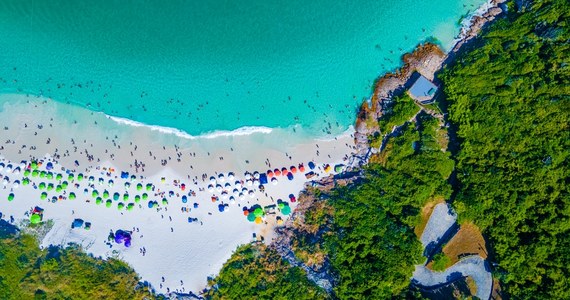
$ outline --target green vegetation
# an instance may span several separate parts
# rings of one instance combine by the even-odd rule
[[[29,235],[21,234],[20,236],[0,239],[0,299],[151,299],[156,298],[143,288],[135,289],[138,283],[138,279],[136,273],[124,263],[115,259],[102,260],[91,257],[75,247],[63,249],[53,247],[47,250],[40,250],[35,238]]]
[[[263,245],[258,245],[247,245],[239,247],[229,260],[225,263],[219,275],[208,283],[213,287],[206,296],[213,299],[324,299],[326,294],[308,280],[305,272],[297,267],[291,267],[275,250]]]
[[[382,134],[386,134],[390,132],[394,126],[403,124],[411,119],[420,109],[413,99],[405,93],[401,95],[393,98],[393,102],[388,110],[380,119],[378,123],[379,124],[379,128]]]
[[[447,256],[444,253],[440,252],[433,257],[433,265],[431,266],[434,271],[444,271],[448,266],[451,262],[451,259]]]
[[[508,17],[498,21],[485,32],[470,51],[458,57],[455,64],[445,71],[442,78],[449,103],[450,120],[458,126],[457,134],[461,143],[457,158],[458,179],[461,183],[454,205],[462,218],[474,221],[489,239],[494,251],[494,258],[499,264],[496,274],[502,282],[503,289],[515,299],[570,299],[570,197],[568,189],[570,185],[568,162],[570,155],[570,3],[566,0],[544,1],[524,1],[526,7],[520,8],[511,2]]]

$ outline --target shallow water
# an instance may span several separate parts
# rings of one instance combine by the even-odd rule
[[[372,81],[380,74],[399,66],[399,56],[426,39],[437,39],[444,47],[449,45],[458,31],[458,21],[484,1],[480,0],[326,1],[228,1],[222,0],[200,1],[152,1],[98,1],[89,3],[78,1],[2,0],[0,7],[0,92],[38,94],[116,116],[148,124],[175,128],[194,136],[220,130],[232,130],[246,126],[293,128],[300,125],[311,136],[341,133],[354,123],[357,105],[370,94]]]

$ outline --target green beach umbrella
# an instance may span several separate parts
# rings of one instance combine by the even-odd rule
[[[115,194],[114,192],[113,199],[114,200],[116,201],[119,200],[120,196],[120,194],[116,192]]]
[[[32,173],[32,177],[38,177],[39,173],[39,171],[37,170],[33,170]]]
[[[120,210],[124,208],[124,203],[123,202],[119,202],[117,207],[119,211]]]
[[[168,203],[167,199],[165,198],[162,199],[162,204],[165,205],[169,204]]]
[[[281,213],[284,215],[289,215],[291,213],[291,209],[290,206],[286,205],[288,206],[286,206],[281,209]]]
[[[69,199],[72,200],[76,199],[76,194],[73,192],[72,191],[69,195]]]
[[[93,190],[92,193],[92,197],[95,198],[98,196],[99,196],[99,192],[97,190]]]
[[[32,161],[31,166],[32,169],[35,170],[38,168],[38,165],[36,161]]]
[[[46,176],[46,178],[51,180],[52,178],[53,180],[53,173],[49,172],[48,172]]]
[[[47,173],[45,171],[41,171],[39,175],[41,179],[42,178],[45,178]]]
[[[61,179],[62,181],[63,175],[61,174],[57,174],[56,176],[56,180],[60,181]]]
[[[152,183],[151,185],[150,183],[146,185],[146,189],[147,191],[151,191],[152,189]]]
[[[278,204],[278,208],[281,209],[283,209],[285,205],[285,203],[281,202]]]
[[[158,202],[154,202],[153,207],[153,208],[157,208],[158,206]]]
[[[141,196],[140,195],[136,195],[134,199],[135,202],[138,203],[140,202]]]
[[[43,200],[47,199],[47,195],[48,196],[46,192],[42,192],[41,197],[40,195],[41,200]]]
[[[138,183],[136,189],[137,187],[137,191],[141,191],[143,187],[144,186],[140,183]]]
[[[22,185],[26,186],[27,185],[30,183],[29,178],[24,178],[22,181]]]
[[[79,181],[82,181],[83,179],[83,174],[79,173],[77,177],[78,182]]]
[[[47,186],[47,191],[50,191],[54,189],[54,185],[51,183],[50,182]]]
[[[31,171],[28,169],[27,168],[24,172],[24,176],[26,176],[26,177],[30,175]]]
[[[97,197],[96,200],[96,205],[100,205],[102,202],[102,198],[101,197]]]
[[[41,222],[41,216],[37,214],[32,214],[30,217],[30,223],[35,224],[37,224]]]
[[[61,185],[57,185],[56,188],[56,192],[59,193],[60,193],[63,189]]]
[[[39,185],[39,189],[42,190],[46,188],[46,186],[45,182],[41,182]]]
[[[67,180],[70,181],[72,181],[74,178],[74,176],[71,172],[68,176]]]
[[[263,209],[259,207],[255,209],[253,213],[255,217],[262,217],[264,213],[263,214]]]
[[[251,213],[247,215],[247,220],[250,222],[254,222],[256,217],[253,213]]]
[[[109,198],[109,193],[106,189],[103,193],[103,197],[105,198]]]
[[[133,209],[134,207],[134,203],[130,203],[128,204],[126,209],[129,211]]]
[[[68,182],[67,181],[63,181],[61,185],[63,189],[66,189],[68,186]]]
[[[12,193],[9,194],[7,199],[9,200],[7,201],[11,201],[14,200],[15,195]]]
[[[128,193],[125,193],[123,196],[123,200],[125,201],[129,199],[129,197]]]
[[[109,198],[106,202],[106,207],[109,208],[112,206],[112,202]]]
[[[142,199],[145,200],[149,199],[148,198],[148,194],[147,193],[143,193],[142,195]]]

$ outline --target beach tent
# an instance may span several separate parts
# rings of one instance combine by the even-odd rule
[[[69,199],[72,200],[76,199],[76,194],[73,192],[72,191],[69,195]]]
[[[33,224],[37,224],[41,222],[41,216],[38,214],[32,214],[30,217],[30,223]]]
[[[315,168],[315,164],[311,161],[309,162],[308,163],[308,167],[312,170],[316,169]]]
[[[13,194],[15,193],[10,193],[8,196],[7,200],[10,201],[14,200],[15,195]]]
[[[292,173],[288,173],[287,176],[287,177],[289,180],[293,180],[294,178],[293,174]]]
[[[266,174],[260,174],[259,179],[260,184],[267,184],[268,182],[268,178]]]
[[[109,208],[112,206],[112,202],[109,198],[106,202],[106,207]]]

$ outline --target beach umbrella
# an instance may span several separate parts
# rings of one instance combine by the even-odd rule
[[[278,208],[280,209],[284,209],[283,208],[285,205],[285,203],[283,202],[279,202],[278,204]],[[279,199],[278,201],[280,201]]]
[[[40,190],[42,190],[46,188],[46,186],[45,182],[41,182],[38,186]]]
[[[56,203],[58,200],[59,199],[55,196],[54,195],[51,199],[52,204],[53,203]]]
[[[161,178],[161,183],[165,184],[164,183],[166,182],[166,178],[164,177]]]
[[[216,189],[218,192],[222,192],[223,188],[220,184],[218,184],[216,185]]]
[[[39,177],[37,176],[41,173],[37,170],[33,170],[31,175],[33,176],[31,177]]]
[[[142,199],[145,200],[149,199],[148,198],[148,194],[147,193],[143,193],[142,195]]]
[[[153,190],[152,189],[152,184],[148,183],[146,186],[146,190],[149,191]]]
[[[13,188],[18,188],[20,183],[20,182],[21,181],[15,180],[13,184]]]
[[[2,171],[4,169],[5,165],[4,163],[0,163],[0,171]]]
[[[214,191],[214,186],[211,184],[209,184],[207,188],[208,192],[213,193]]]
[[[58,173],[56,176],[56,180],[60,181],[61,179],[62,181],[63,175],[59,173]]]
[[[100,205],[102,202],[102,198],[101,197],[97,197],[96,200],[96,205]]]
[[[174,192],[173,191],[169,191],[169,197],[173,197],[174,196]]]
[[[272,170],[268,170],[266,173],[269,178],[273,178],[274,174]]]
[[[135,175],[131,175],[130,179],[131,179],[132,182],[136,181],[136,176]]]
[[[229,183],[227,183],[223,186],[227,189],[231,188],[231,184]]]
[[[218,180],[223,183],[224,181],[225,183],[225,177],[222,173],[218,175]]]
[[[262,208],[261,207],[257,207],[254,211],[253,214],[256,216],[254,217],[259,217],[263,216],[264,213]]]
[[[260,174],[258,174],[260,173],[256,171],[253,173],[253,177],[256,179],[259,179]]]
[[[143,187],[141,183],[138,183],[136,189],[138,190],[136,191],[141,191]]]
[[[241,192],[238,196],[240,200],[244,200],[245,198],[244,194],[242,193]]]
[[[47,191],[50,191],[54,189],[54,185],[51,183],[50,182],[47,186]]]
[[[211,184],[215,184],[216,182],[216,178],[213,176],[210,177],[210,182]]]
[[[117,206],[118,211],[119,210],[122,210],[124,207],[124,203],[123,202],[119,202]]]
[[[329,172],[331,171],[331,166],[328,164],[327,164],[324,169],[324,171],[328,173]]]
[[[56,192],[59,193],[60,193],[63,189],[61,185],[57,185],[56,188]]]
[[[15,196],[14,193],[10,193],[8,196],[7,200],[9,201],[13,201]]]
[[[109,198],[106,202],[106,207],[109,208],[112,206],[112,202]]]
[[[27,168],[24,172],[24,176],[27,176],[25,177],[30,176],[31,171],[28,169]]]
[[[284,223],[283,218],[282,220],[279,216],[277,219],[277,225],[282,225]]]
[[[297,172],[297,168],[295,166],[291,166],[290,169],[291,173],[295,174]]]
[[[182,197],[182,203],[187,203],[187,197],[188,196],[184,195]]]
[[[291,213],[291,209],[290,206],[287,205],[285,206],[281,209],[281,213],[284,215],[289,215]]]
[[[113,200],[118,201],[120,197],[120,194],[117,192],[115,192],[113,196]]]
[[[26,186],[27,185],[30,183],[29,178],[23,178],[22,183],[22,185]]]
[[[165,198],[162,199],[162,204],[165,205],[169,204],[168,203],[167,199]]]
[[[134,200],[136,203],[140,202],[141,196],[140,195],[136,195],[134,199]]]
[[[2,182],[4,184],[2,185],[7,185],[9,182],[8,177],[5,177]]]
[[[112,187],[114,185],[114,181],[113,180],[109,180],[108,183],[109,187]]]
[[[78,182],[79,181],[82,181],[83,179],[83,174],[79,173],[77,177]]]
[[[249,193],[248,193],[251,198],[255,198],[253,197],[255,196],[253,190],[250,190]]]
[[[278,179],[274,177],[274,178],[271,179],[271,183],[274,185],[276,185],[278,183]]]
[[[340,164],[336,164],[338,165],[335,165],[334,169],[336,173],[341,173],[343,170],[344,165]]]
[[[278,169],[274,169],[274,176],[281,176],[281,171]]]
[[[67,181],[63,181],[61,185],[63,189],[66,189],[68,186],[68,182]]]
[[[99,178],[98,181],[98,182],[100,185],[104,184],[104,179],[103,178]]]
[[[242,188],[242,185],[240,181],[235,181],[234,185],[235,185],[237,189]]]
[[[134,207],[134,203],[130,203],[128,204],[126,209],[129,211],[133,209]]]
[[[127,194],[126,192],[123,196],[123,201],[127,201],[129,198],[128,192]]]
[[[40,197],[41,200],[43,200],[47,199],[47,195],[48,196],[46,192],[42,192],[41,196]]]
[[[234,196],[238,196],[239,195],[239,191],[236,187],[234,190],[233,188],[233,194]]]
[[[228,181],[233,181],[235,177],[234,173],[233,172],[229,172],[228,175]]]
[[[254,214],[250,213],[247,215],[247,220],[250,222],[254,222],[256,218]]]
[[[69,195],[69,199],[72,200],[76,199],[76,194],[73,192],[72,191]]]
[[[185,191],[186,187],[186,185],[185,184],[181,184],[180,188],[181,188],[182,191]]]
[[[46,165],[46,170],[50,170],[53,169],[53,164],[52,162],[48,162]]]
[[[39,174],[40,178],[45,178],[47,174],[47,172],[43,171],[42,170]]]
[[[104,198],[109,198],[109,192],[106,190],[104,190],[103,195]]]
[[[125,182],[124,185],[125,189],[129,189],[130,187],[130,183],[129,182]]]
[[[153,204],[153,208],[158,208],[158,202],[154,201]]]
[[[250,173],[248,172],[245,173],[245,178],[246,180],[250,180],[252,177]]]
[[[41,222],[41,216],[38,214],[32,214],[30,217],[30,223],[35,224],[37,224]]]
[[[46,174],[46,178],[50,180],[54,179],[53,178],[53,173],[49,172]]]
[[[149,201],[148,204],[148,208],[153,208],[154,204],[153,201]]]
[[[93,183],[95,179],[93,176],[89,176],[88,181],[91,183]]]
[[[308,166],[311,170],[315,169],[315,165],[311,160],[309,163],[308,161]]]
[[[68,181],[72,181],[74,179],[74,175],[71,173],[69,174],[68,175],[67,181],[68,179]]]
[[[92,197],[95,198],[98,196],[99,196],[99,192],[97,190],[93,190],[92,193]]]
[[[31,165],[29,166],[34,170],[36,170],[38,167],[38,165],[36,161],[32,161]]]
[[[251,180],[247,180],[246,183],[247,186],[252,186],[253,185],[253,181]]]
[[[219,204],[218,207],[219,212],[223,212],[225,210],[225,206],[223,204]]]
[[[12,170],[12,166],[13,165],[9,164],[5,167],[7,168],[5,169],[7,173],[10,173]]]
[[[234,196],[230,196],[229,199],[229,200],[231,204],[235,204],[235,197]]]
[[[262,222],[262,218],[258,217],[256,217],[254,222],[256,223],[254,224],[261,224]]]
[[[287,177],[289,180],[293,180],[294,178],[293,174],[292,173],[288,173],[287,176]]]

